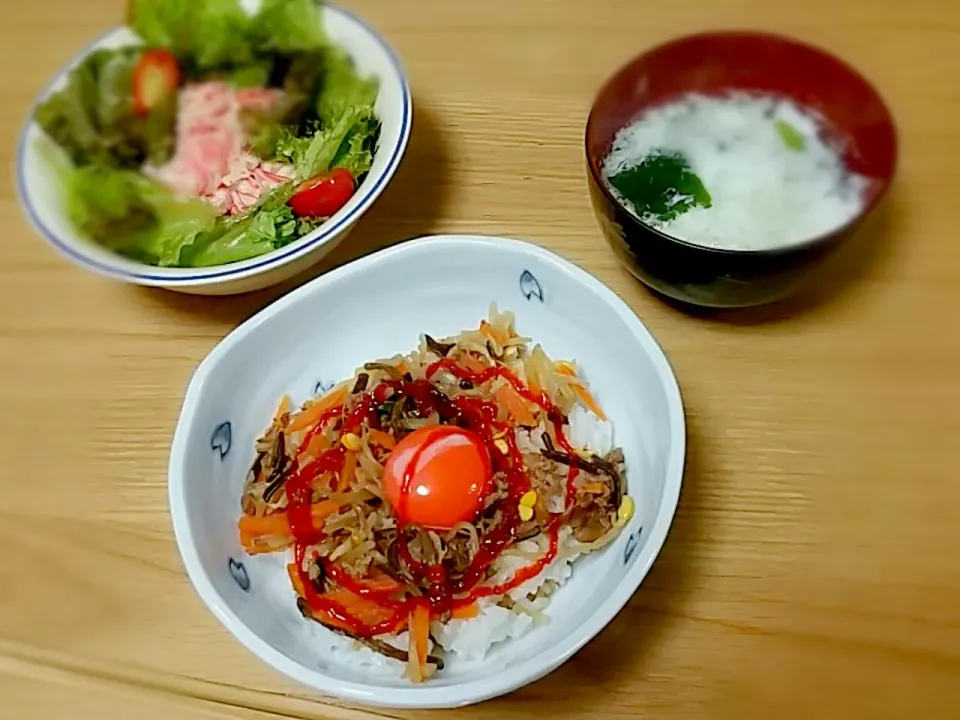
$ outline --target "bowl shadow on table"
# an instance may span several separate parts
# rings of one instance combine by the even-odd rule
[[[676,514],[664,546],[648,574],[632,598],[608,626],[564,665],[534,684],[480,707],[505,718],[526,713],[533,702],[552,701],[552,717],[581,716],[590,708],[598,711],[609,706],[611,693],[628,688],[649,671],[650,660],[662,639],[685,622],[685,609],[699,581],[701,554],[696,552],[696,545],[703,541],[705,531],[700,514],[704,468],[697,440],[698,433],[688,414],[687,447],[683,484]],[[564,702],[558,704],[554,701],[561,696]]]
[[[368,210],[345,239],[316,265],[292,279],[266,289],[240,295],[211,297],[188,295],[155,288],[134,287],[134,291],[144,294],[148,299],[177,313],[197,314],[235,326],[286,293],[326,272],[368,254],[411,238],[436,232],[448,201],[448,181],[449,153],[438,119],[429,106],[416,106],[416,112],[409,145],[395,176],[372,207]]]
[[[816,313],[839,305],[852,299],[866,277],[889,262],[895,250],[892,238],[904,224],[894,188],[856,231],[816,268],[794,293],[778,301],[762,306],[731,309],[706,308],[684,303],[653,292],[669,306],[688,316],[709,321],[745,326],[790,321],[809,316],[815,317]]]

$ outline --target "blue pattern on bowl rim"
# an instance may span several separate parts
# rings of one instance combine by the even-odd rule
[[[545,301],[543,289],[536,277],[528,270],[523,270],[520,276],[519,282],[521,291],[529,302],[535,296],[541,303]]]
[[[236,561],[232,556],[228,560],[228,569],[230,574],[242,591],[249,592],[251,587],[251,582],[250,577],[245,565],[241,562]]]
[[[335,383],[331,381],[317,380],[313,388],[313,393],[315,396],[327,393],[334,387]]]
[[[230,421],[226,421],[217,425],[212,433],[210,442],[212,450],[219,451],[220,459],[223,460],[231,449],[232,443],[232,427]]]
[[[627,565],[630,561],[635,551],[640,546],[640,539],[643,529],[641,525],[634,533],[630,534],[624,548],[623,565]]]

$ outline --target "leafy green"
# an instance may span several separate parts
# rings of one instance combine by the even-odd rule
[[[233,87],[240,88],[250,88],[263,87],[267,85],[269,80],[269,76],[272,68],[270,63],[258,63],[254,62],[234,69],[227,73],[226,78]]]
[[[363,78],[358,74],[350,58],[343,50],[336,48],[326,53],[322,92],[317,102],[316,110],[323,126],[333,125],[351,108],[372,107],[378,93],[378,81],[374,76]]]
[[[153,226],[156,220],[148,194],[148,181],[140,174],[134,171],[109,169],[101,166],[82,166],[69,176],[67,184],[67,214],[73,222],[101,244],[119,249],[129,236],[149,231]]]
[[[275,160],[289,164],[296,165],[298,159],[308,147],[313,136],[320,131],[319,121],[314,121],[306,134],[301,134],[294,128],[287,126],[274,126],[271,133],[260,136],[264,146],[260,149],[255,144],[253,148],[254,152],[263,149],[262,158]]]
[[[292,128],[274,126],[257,137],[252,148],[263,157],[294,165],[298,179],[305,180],[321,172],[338,167],[348,168],[358,181],[369,171],[379,135],[380,125],[372,107],[350,107],[333,126],[323,129],[318,122],[313,123],[307,134],[300,134]]]
[[[189,74],[218,68],[242,66],[255,59],[254,47],[249,40],[255,21],[246,13],[238,0],[129,0],[127,12],[127,23],[149,46],[166,48],[173,52]]]
[[[708,208],[712,206],[711,197],[699,178],[691,169],[683,155],[655,152],[645,157],[638,165],[622,170],[609,178],[610,184],[628,201],[632,204],[637,214],[644,218],[653,218],[663,221],[668,221],[696,206]]]
[[[265,159],[274,158],[276,144],[285,134],[292,133],[299,135],[314,131],[319,124],[315,108],[321,88],[321,78],[323,70],[323,53],[311,51],[287,58],[287,63],[279,83],[284,91],[280,99],[265,110],[257,112],[246,111],[243,118],[247,135],[251,138],[252,152]]]
[[[805,138],[803,134],[792,125],[782,120],[778,119],[773,123],[783,143],[788,149],[799,152],[803,151],[805,147]]]
[[[36,109],[35,121],[78,165],[95,164],[116,168],[135,168],[148,161],[159,164],[169,158],[173,149],[177,101],[176,94],[169,95],[146,117],[137,116],[133,107],[132,74],[141,53],[141,49],[128,47],[116,49],[99,49],[90,54],[68,74],[65,86],[45,99]]]
[[[286,54],[293,54],[327,46],[329,42],[322,25],[318,3],[314,0],[263,0],[253,23],[252,41],[259,51],[274,51]]]
[[[295,217],[287,203],[298,185],[291,182],[276,187],[254,206],[240,215],[220,219],[214,231],[203,234],[181,253],[180,264],[186,267],[201,267],[214,266],[253,258],[288,244],[310,232],[323,222],[318,219]]]
[[[322,26],[319,4],[311,0],[263,0],[256,14],[248,14],[239,0],[128,0],[127,23],[149,46],[169,49],[177,58],[187,78],[192,79],[218,74],[240,81],[241,86],[262,85],[282,77],[289,62],[289,56],[325,48],[330,44]]]
[[[151,0],[129,0],[126,9],[126,24],[134,30],[143,40],[146,45],[173,49],[186,42],[190,36],[190,24],[193,14],[193,0],[166,0],[162,3]]]
[[[180,252],[203,233],[211,232],[215,227],[217,212],[203,200],[185,200],[177,198],[163,185],[138,172],[89,165],[76,168],[63,178],[68,219],[82,232],[100,244],[123,254],[151,264],[166,266],[180,265]]]
[[[348,57],[338,48],[320,52],[309,52],[293,58],[283,79],[284,99],[261,116],[247,116],[247,128],[253,152],[264,159],[273,159],[296,163],[312,143],[312,151],[324,159],[326,153],[319,153],[320,145],[335,138],[337,143],[326,148],[334,152],[329,157],[334,166],[349,167],[357,177],[368,171],[379,134],[379,124],[373,108],[378,92],[377,77],[362,78],[356,71]],[[323,163],[306,161],[306,165],[324,170]],[[317,137],[318,128],[323,128],[329,135]]]
[[[261,241],[271,242],[274,248],[282,247],[313,230],[316,226],[316,220],[309,218],[297,218],[289,206],[285,204],[271,210],[266,210],[256,213],[251,228],[251,232],[258,234]]]
[[[248,43],[242,41],[256,24],[256,19],[251,19],[237,0],[205,0],[198,2],[194,1],[190,6],[193,16],[190,31],[182,36],[191,45],[186,53],[201,70],[218,68],[224,66],[237,66],[253,60],[257,50]],[[161,5],[169,0],[147,0],[153,4]]]
[[[362,111],[356,108],[349,108],[339,119],[337,123],[315,132],[312,137],[304,138],[305,142],[300,143],[297,148],[298,152],[293,159],[298,178],[306,179],[330,168],[348,134],[358,120],[358,116]]]
[[[214,232],[219,221],[208,204],[200,200],[169,200],[154,207],[157,223],[150,231],[138,236],[132,236],[124,253],[152,265],[175,267],[183,265],[182,253],[206,233]]]
[[[314,229],[320,223],[294,217],[290,208],[284,205],[272,210],[262,210],[256,213],[246,213],[237,220],[224,223],[218,233],[210,233],[200,237],[183,252],[180,264],[190,267],[202,267],[215,266],[254,258],[290,243]]]
[[[348,134],[347,138],[341,145],[331,164],[331,168],[345,168],[349,170],[357,183],[361,182],[371,168],[380,128],[379,122],[375,121],[372,125],[368,123],[362,131],[356,126]]]
[[[257,234],[249,232],[254,218],[247,214],[238,219],[219,222],[214,232],[207,233],[199,237],[181,253],[180,264],[185,267],[205,267],[241,261],[267,253],[275,248],[268,242],[263,242]]]

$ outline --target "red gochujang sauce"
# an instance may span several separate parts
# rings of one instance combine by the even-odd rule
[[[476,386],[497,377],[505,379],[524,398],[542,408],[552,425],[557,445],[570,456],[576,453],[563,434],[564,415],[544,393],[535,393],[504,367],[492,367],[475,373],[448,359],[441,359],[428,367],[425,380],[385,380],[378,385],[347,413],[342,405],[329,409],[301,442],[301,449],[332,420],[342,418],[341,434],[358,431],[365,422],[372,427],[380,426],[376,405],[407,398],[419,416],[427,417],[436,411],[442,422],[466,428],[480,437],[490,454],[494,472],[502,472],[508,483],[509,501],[501,503],[502,522],[482,537],[480,547],[467,570],[458,578],[450,579],[443,564],[431,565],[414,560],[407,544],[417,535],[411,528],[400,528],[396,550],[412,577],[423,587],[433,616],[473,603],[478,598],[503,595],[537,575],[557,556],[562,513],[554,515],[544,529],[549,539],[548,550],[539,560],[517,571],[510,580],[495,586],[481,585],[489,569],[504,550],[515,542],[520,525],[519,500],[531,487],[511,424],[499,421],[497,404],[466,396],[448,398],[429,381],[441,369]],[[323,531],[315,526],[311,513],[312,483],[324,473],[340,473],[346,453],[339,444],[298,469],[287,482],[288,516],[294,541],[294,558],[308,606],[350,628],[359,638],[399,631],[420,598],[398,598],[395,590],[376,589],[354,578],[334,563],[323,562],[324,571],[336,584],[391,611],[388,619],[373,625],[361,622],[342,606],[316,590],[303,568],[309,546],[322,541]],[[574,499],[577,468],[571,463],[567,480],[566,503],[568,508]],[[498,437],[506,443],[506,453],[494,442]]]

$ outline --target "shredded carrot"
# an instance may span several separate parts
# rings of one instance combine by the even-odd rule
[[[606,486],[602,483],[598,482],[594,482],[592,483],[586,483],[581,486],[581,488],[584,492],[592,494],[597,494],[602,493]]]
[[[308,606],[308,611],[310,616],[324,625],[328,627],[338,628],[352,634],[353,630],[349,624],[332,615],[324,610]]]
[[[352,633],[353,629],[350,624],[323,609],[310,606],[308,601],[306,608],[311,617],[326,626],[335,628]],[[298,578],[294,584],[295,591],[299,587],[298,595],[304,598],[303,586],[299,576],[296,572],[295,566],[291,565],[292,570],[291,579],[295,573]]]
[[[369,432],[369,442],[388,450],[393,448],[397,444],[394,436],[389,433],[375,429],[371,429]]]
[[[330,391],[330,392],[310,407],[297,413],[291,417],[286,429],[289,432],[299,431],[309,427],[315,424],[325,412],[341,402],[345,397],[347,393],[347,388],[344,384]]]
[[[519,424],[527,426],[532,426],[536,425],[536,421],[526,402],[523,397],[519,395],[513,386],[508,383],[503,385],[496,391],[495,395],[497,402],[503,406],[515,419]]]
[[[404,676],[412,682],[414,683],[418,683],[422,682],[424,678],[419,663],[416,662],[416,656],[412,649],[408,653],[408,657]],[[412,639],[409,644],[412,645]]]
[[[506,344],[509,340],[508,334],[497,328],[485,320],[482,320],[480,326],[480,332],[489,338],[494,340],[502,346]]]
[[[573,385],[572,388],[579,398],[587,407],[593,413],[602,420],[607,420],[607,417],[590,392],[583,387],[578,385]]]
[[[249,545],[251,541],[261,537],[284,537],[289,536],[290,532],[289,520],[285,512],[261,516],[245,515],[241,517],[238,524],[241,541],[244,545]]]
[[[471,372],[476,373],[480,373],[487,369],[487,366],[485,365],[478,359],[472,355],[468,354],[464,354],[464,356],[459,359],[459,363],[465,368]]]
[[[570,386],[574,392],[585,406],[598,417],[602,420],[607,420],[607,417],[600,407],[590,392],[584,386],[577,384],[571,384]],[[574,367],[571,363],[564,361],[556,361],[555,368],[559,374],[574,378],[578,377],[577,373]]]
[[[423,673],[426,663],[429,633],[430,611],[428,604],[419,602],[413,606],[409,619],[409,638],[407,672],[409,679],[414,682],[421,682],[424,677]]]
[[[381,606],[373,600],[361,596],[342,588],[336,588],[321,596],[338,604],[353,618],[363,624],[374,625],[384,622],[392,617],[393,610]],[[319,608],[309,607],[310,615],[324,624],[352,632],[352,626]],[[303,583],[301,574],[295,563],[288,563],[287,572],[294,590],[299,597],[306,599],[306,593]],[[401,628],[396,628],[399,633]]]
[[[238,526],[241,542],[247,550],[257,549],[256,541],[260,538],[269,537],[283,538],[292,543],[291,530],[287,513],[274,513],[274,514],[259,516],[243,515],[238,522]],[[328,516],[337,512],[340,507],[340,503],[328,499],[312,505],[311,510],[311,515],[315,528]]]
[[[355,452],[348,451],[345,453],[344,464],[340,476],[339,491],[343,492],[350,488],[355,480],[356,470],[358,458]]]
[[[413,636],[419,660],[422,666],[426,664],[426,659],[428,651],[429,626],[430,618],[430,610],[428,605],[424,603],[417,603],[413,612],[413,621],[411,625],[411,635]]]
[[[305,597],[305,589],[303,585],[301,577],[296,564],[294,563],[288,563],[286,567],[288,575],[294,590],[299,597]]]
[[[289,395],[284,394],[280,402],[276,411],[275,420],[277,420],[290,410],[292,404]]]
[[[274,553],[278,550],[276,547],[269,545],[257,544],[256,538],[249,538],[242,535],[240,539],[245,552],[249,555],[254,555],[270,553]]]
[[[365,625],[377,625],[390,619],[395,613],[394,609],[382,605],[373,599],[356,594],[344,588],[336,588],[323,594],[323,597],[337,603],[353,618]]]
[[[299,457],[303,458],[310,457],[317,457],[331,447],[331,441],[325,436],[321,434],[315,434],[309,441],[307,445],[300,454]]]
[[[356,579],[357,583],[376,592],[381,592],[385,593],[392,592],[401,593],[406,587],[387,574],[381,571],[373,570],[368,578]]]
[[[398,371],[402,374],[408,372],[409,369],[406,364],[402,359],[396,366]]]
[[[470,619],[479,616],[480,612],[478,604],[474,602],[471,604],[454,608],[451,612],[451,619]]]

